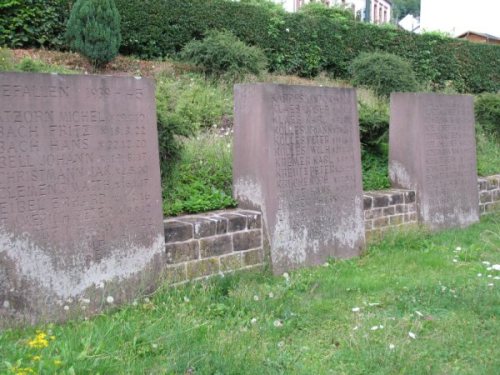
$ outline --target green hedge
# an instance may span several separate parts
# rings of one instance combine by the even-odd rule
[[[442,88],[450,84],[456,91],[473,93],[500,91],[500,46],[482,45],[431,34],[418,35],[387,26],[379,26],[362,23],[323,12],[286,13],[275,8],[224,0],[115,0],[122,19],[122,39],[121,52],[151,58],[176,55],[191,39],[201,39],[209,29],[227,29],[247,44],[258,46],[264,50],[268,58],[270,70],[312,77],[321,71],[326,71],[338,78],[349,78],[349,66],[352,60],[362,52],[380,51],[396,54],[410,61],[419,81],[434,88]],[[2,16],[0,20],[0,45],[17,46],[58,44],[61,17],[66,17],[69,0],[9,0],[6,5],[1,5]],[[43,18],[18,16],[29,8],[30,3],[39,10],[43,8],[40,4],[45,4],[51,21],[56,15],[48,10],[54,3],[61,9],[56,22],[44,26]],[[22,30],[21,42],[13,35],[13,30]],[[40,32],[32,32],[40,28],[45,28]],[[30,27],[22,23],[30,21]]]
[[[147,57],[174,56],[191,39],[200,39],[209,29],[227,29],[248,44],[258,46],[267,53],[270,70],[312,77],[322,70],[340,78],[349,78],[349,67],[352,60],[362,52],[380,51],[396,54],[410,61],[419,81],[428,84],[433,88],[441,88],[451,84],[456,91],[474,93],[500,90],[500,47],[492,45],[480,45],[432,34],[417,35],[388,26],[382,27],[325,14],[287,13],[256,5],[222,0],[116,0],[122,19],[122,52]]]
[[[0,2],[0,47],[5,46],[13,48],[39,46],[54,48],[61,48],[63,45],[63,36],[67,19],[68,19],[72,1],[68,0],[5,0]]]

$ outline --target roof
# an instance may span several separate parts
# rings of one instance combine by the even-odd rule
[[[463,38],[471,34],[478,35],[476,36],[481,36],[489,40],[496,40],[500,41],[500,37],[494,36],[490,34],[485,33],[481,33],[472,31],[467,31],[457,36],[457,38]]]

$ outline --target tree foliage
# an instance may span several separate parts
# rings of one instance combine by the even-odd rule
[[[112,60],[118,53],[121,41],[120,26],[120,15],[113,0],[77,0],[72,9],[67,25],[66,38],[71,49],[84,55],[91,61],[94,66],[99,67]]]

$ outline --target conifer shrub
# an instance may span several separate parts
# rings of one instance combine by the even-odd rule
[[[415,74],[411,66],[407,61],[396,55],[385,53],[376,52],[374,53],[363,53],[353,60],[351,67],[352,81],[353,85],[358,86],[365,86],[372,89],[378,97],[388,97],[391,92],[412,92],[418,90],[418,85]]]
[[[113,59],[118,53],[121,41],[120,26],[120,15],[113,0],[77,0],[73,7],[67,24],[66,39],[70,48],[88,58],[95,68],[101,67]]]
[[[266,66],[266,58],[263,52],[258,48],[247,45],[231,33],[227,31],[214,31],[207,32],[206,37],[202,40],[194,40],[186,44],[181,53],[181,58],[198,66],[207,74],[219,77],[223,76],[234,79],[242,77],[247,74],[253,74],[258,75]]]

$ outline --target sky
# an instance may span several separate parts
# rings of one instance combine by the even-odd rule
[[[450,33],[453,37],[467,31],[472,31],[491,34],[500,38],[500,0],[421,0],[421,29],[424,31],[440,31]]]

